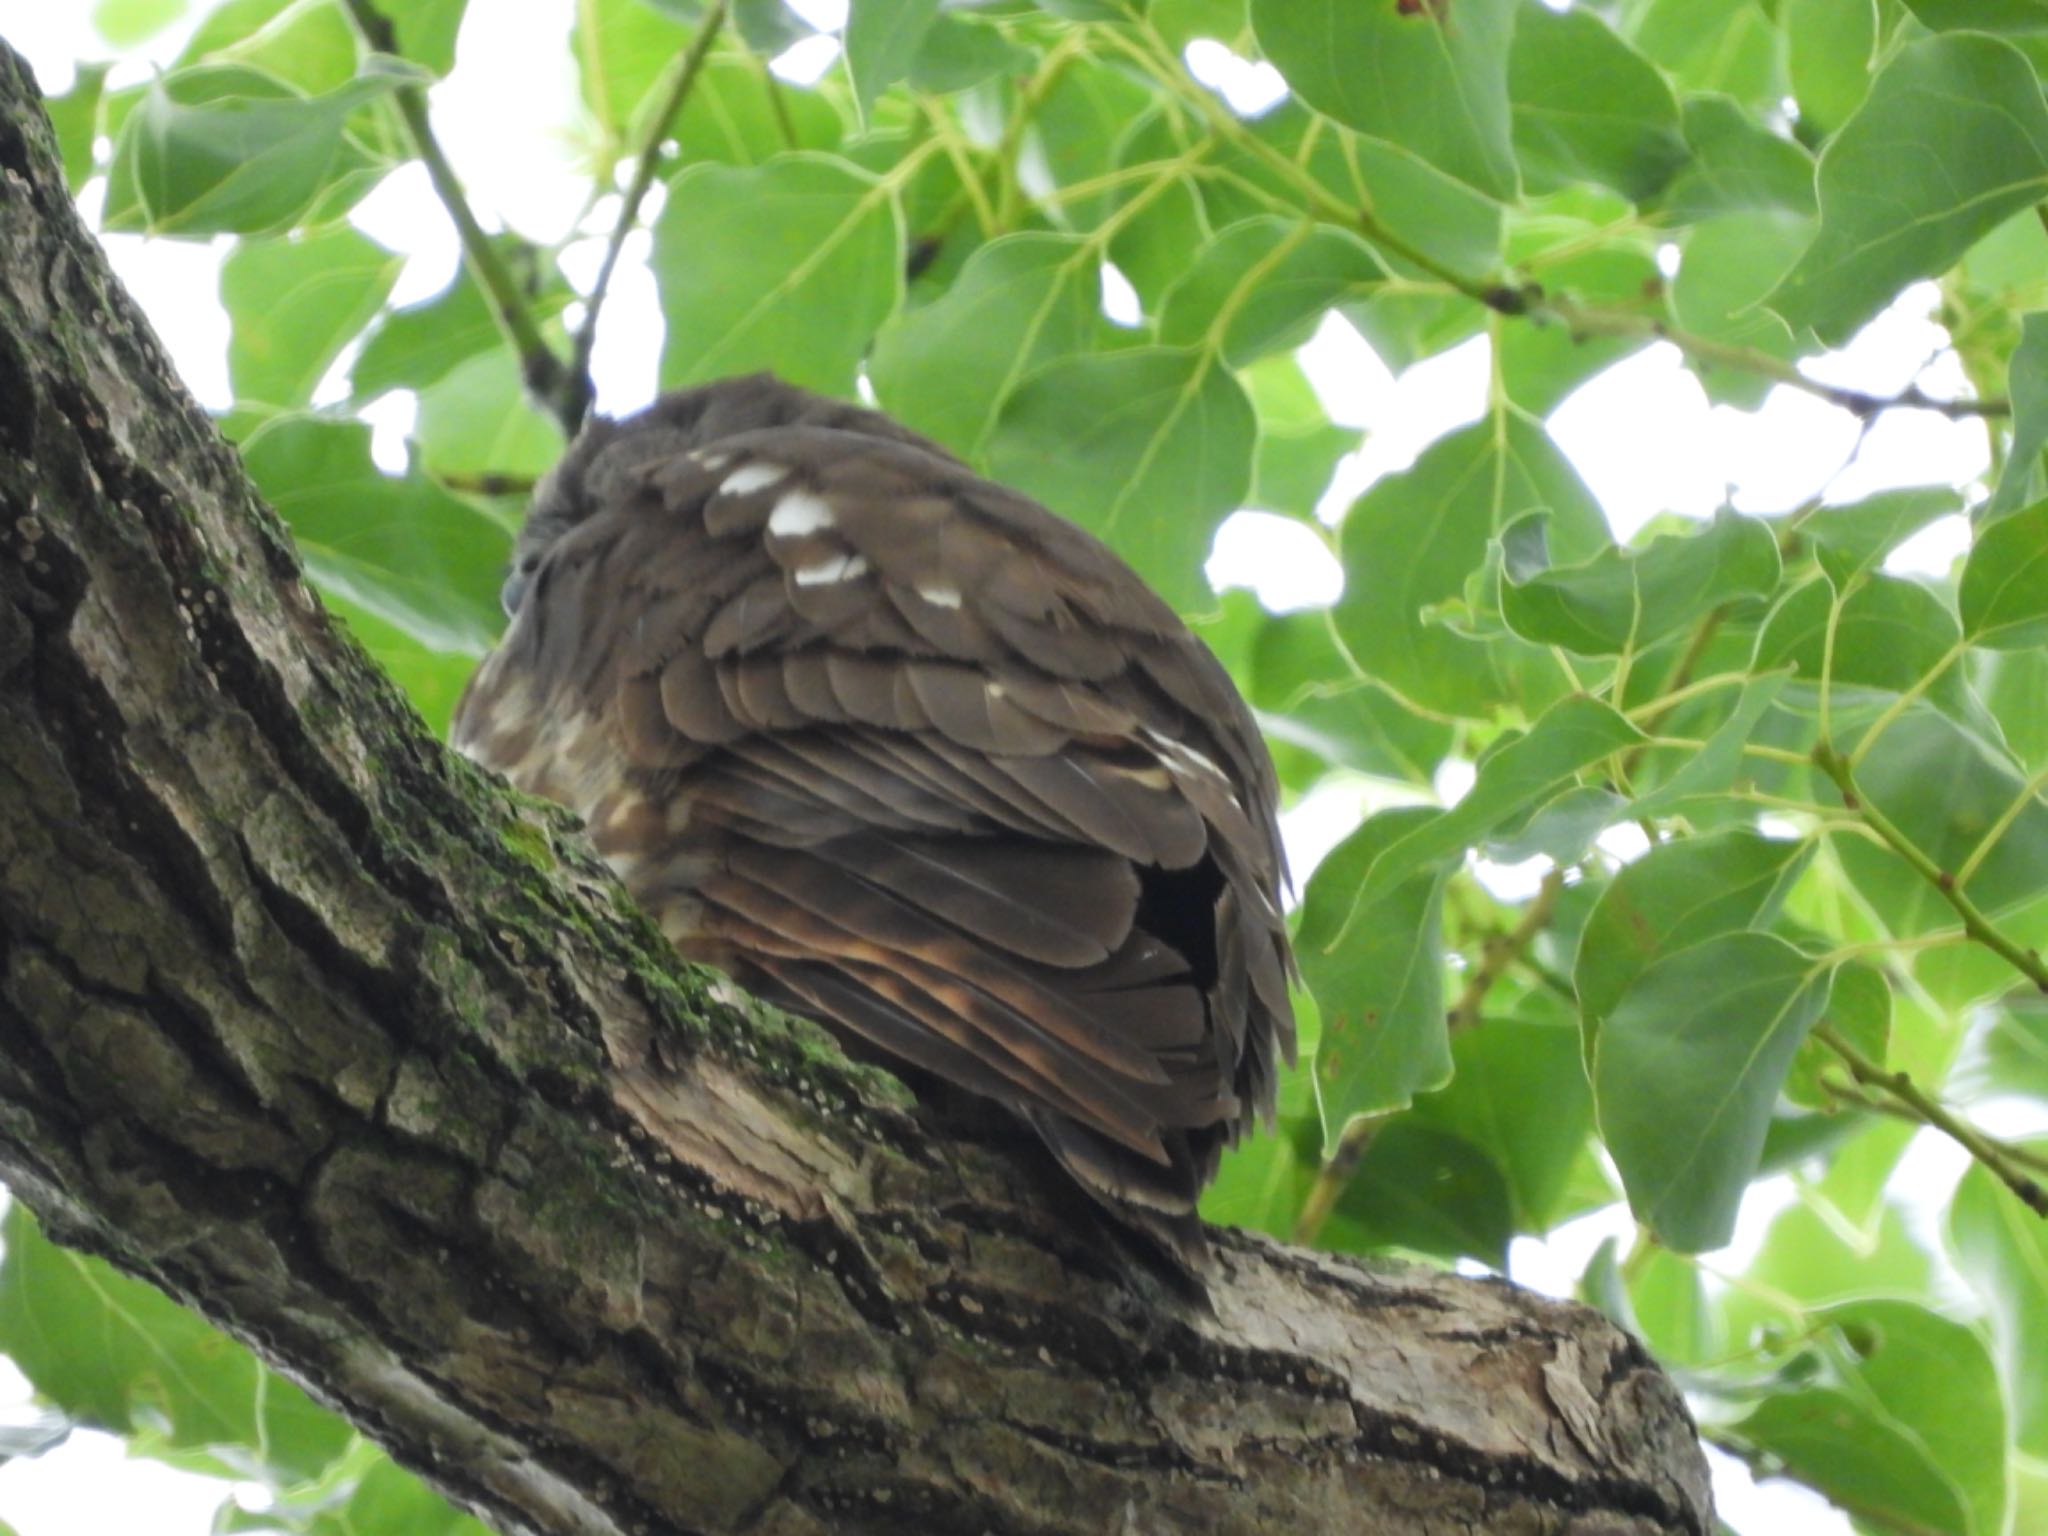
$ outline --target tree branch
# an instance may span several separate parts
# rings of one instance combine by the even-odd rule
[[[1826,383],[1804,374],[1795,363],[1753,347],[1726,343],[1676,327],[1657,315],[1633,310],[1579,304],[1566,295],[1546,295],[1534,286],[1513,291],[1511,312],[1564,325],[1575,337],[1602,336],[1668,341],[1696,362],[1753,373],[1801,391],[1865,419],[1895,408],[1933,411],[1951,419],[2011,416],[2011,403],[2001,399],[1945,399],[1928,395],[1915,384],[1895,394],[1884,395]]]
[[[1638,1346],[1587,1309],[1430,1271],[1378,1268],[1221,1232],[1208,1310],[1136,1285],[984,1113],[948,1135],[885,1074],[849,1064],[826,1039],[681,965],[558,813],[506,793],[442,750],[304,586],[294,552],[78,223],[24,64],[0,47],[0,635],[0,1172],[57,1239],[93,1249],[209,1313],[501,1530],[596,1536],[654,1531],[768,1533],[1435,1532],[1686,1533],[1712,1528],[1705,1472],[1681,1398]]]
[[[573,339],[570,375],[576,398],[562,402],[565,433],[572,438],[579,429],[595,394],[589,371],[600,315],[628,236],[636,226],[641,206],[659,167],[659,149],[696,84],[711,49],[723,29],[727,16],[727,0],[716,0],[701,21],[688,49],[672,67],[674,76],[651,123],[605,251],[603,261],[586,302],[584,317]],[[571,424],[564,413],[573,405],[578,418]]]
[[[573,437],[586,415],[591,391],[588,378],[571,372],[546,340],[524,295],[471,209],[456,173],[432,130],[425,91],[414,85],[403,85],[392,93],[412,144],[426,168],[436,194],[454,224],[466,266],[484,294],[498,326],[519,357],[523,379],[530,395],[560,423],[566,436]],[[378,52],[399,55],[392,24],[370,0],[342,0],[365,45]]]
[[[1913,1120],[1943,1132],[2004,1183],[2021,1202],[2038,1215],[2048,1218],[2048,1190],[2024,1171],[2013,1150],[1965,1122],[1924,1091],[1905,1072],[1889,1070],[1860,1051],[1829,1024],[1817,1026],[1815,1036],[1842,1062],[1856,1083],[1879,1094],[1906,1111]]]

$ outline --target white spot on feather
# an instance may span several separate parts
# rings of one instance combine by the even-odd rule
[[[686,455],[692,462],[714,473],[724,468],[731,460],[731,454],[709,452],[702,450],[693,450]]]
[[[1148,727],[1142,732],[1161,760],[1170,767],[1207,776],[1229,785],[1228,775],[1207,755],[1187,744]]]
[[[959,590],[950,586],[935,585],[933,586],[920,586],[915,589],[919,597],[929,604],[939,608],[956,609],[962,607],[962,595]]]
[[[797,586],[808,587],[855,579],[865,574],[869,568],[867,560],[861,554],[838,554],[819,564],[795,569],[794,579]]]
[[[793,491],[780,498],[771,512],[767,526],[769,535],[780,538],[799,538],[834,526],[836,520],[832,507],[823,499],[807,492]]]
[[[738,496],[771,487],[787,477],[789,470],[784,466],[764,461],[744,464],[725,478],[719,486],[720,494]]]

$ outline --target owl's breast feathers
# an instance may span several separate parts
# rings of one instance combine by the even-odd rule
[[[1278,1061],[1294,1050],[1272,766],[1248,711],[1213,656],[1105,545],[881,418],[755,377],[668,397],[642,415],[586,433],[537,499],[524,540],[523,592],[504,640],[475,676],[454,722],[460,750],[585,817],[597,847],[684,953],[717,964],[757,991],[1016,1111],[1076,1179],[1122,1218],[1189,1260],[1203,1248],[1194,1200],[1255,1112],[1270,1116]]]

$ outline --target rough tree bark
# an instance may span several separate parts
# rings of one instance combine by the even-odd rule
[[[0,1174],[61,1240],[90,1248],[202,1309],[502,1529],[603,1536],[626,1532],[1687,1532],[1711,1527],[1706,1475],[1684,1405],[1639,1346],[1592,1313],[1498,1284],[1352,1262],[1222,1233],[1212,1311],[1139,1294],[1090,1262],[1087,1232],[1049,1211],[1034,1175],[999,1150],[940,1133],[892,1079],[848,1063],[816,1032],[728,994],[671,958],[558,814],[507,795],[443,751],[308,593],[289,544],[75,218],[25,64],[0,46]]]

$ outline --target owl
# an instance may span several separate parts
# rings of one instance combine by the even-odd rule
[[[634,417],[593,422],[534,494],[503,595],[510,627],[472,679],[453,720],[458,750],[583,817],[595,847],[678,949],[865,1051],[984,1097],[1037,1137],[1068,1176],[1129,1229],[1191,1267],[1207,1252],[1195,1204],[1226,1148],[1273,1105],[1278,1067],[1295,1053],[1274,769],[1249,710],[1204,644],[1104,543],[881,414],[755,375],[670,394]]]

